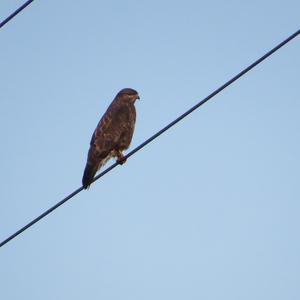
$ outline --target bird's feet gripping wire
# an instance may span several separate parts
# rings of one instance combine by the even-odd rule
[[[123,165],[126,161],[127,159],[126,158],[121,151],[118,151],[117,156],[117,163],[121,165]]]

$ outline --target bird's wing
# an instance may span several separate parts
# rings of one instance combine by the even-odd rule
[[[116,148],[121,136],[127,130],[129,119],[129,108],[125,105],[117,105],[117,104],[109,107],[108,109],[101,119],[94,132],[91,141],[91,147],[95,147],[95,149],[101,157],[107,155],[111,151]]]

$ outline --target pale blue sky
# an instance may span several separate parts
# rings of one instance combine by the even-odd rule
[[[0,272],[1,300],[63,300],[67,299],[144,300],[186,299],[225,300],[300,300],[300,206],[299,113],[300,41],[299,37],[182,122],[132,157],[125,165],[114,170],[46,218],[0,249]],[[114,96],[121,88],[132,87],[139,91],[142,100],[136,104],[138,115],[132,149],[299,28],[300,1],[95,1],[36,1],[0,30],[1,71],[0,76],[1,113],[0,123],[1,145],[0,236],[2,240],[80,186],[90,138],[97,123]],[[2,20],[24,1],[0,0],[0,16]]]

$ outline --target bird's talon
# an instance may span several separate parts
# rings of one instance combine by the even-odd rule
[[[126,161],[126,159],[123,155],[121,158],[120,156],[117,160],[117,163],[121,165],[123,165]]]

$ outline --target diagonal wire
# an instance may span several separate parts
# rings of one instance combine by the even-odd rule
[[[263,61],[300,34],[300,29],[294,33],[273,48],[265,54],[243,70],[214,91],[187,111],[181,115],[145,141],[126,155],[125,158],[129,158],[148,144],[179,122],[194,111],[216,95],[248,72]],[[24,231],[36,223],[76,195],[83,190],[83,187],[80,187],[62,200],[47,210],[39,216],[7,238],[0,243],[0,247],[1,247],[16,237]],[[97,180],[102,177],[116,167],[119,163],[114,163],[94,178],[93,183]]]
[[[28,0],[15,11],[0,23],[0,28],[1,28],[12,19],[25,8],[35,0]]]

